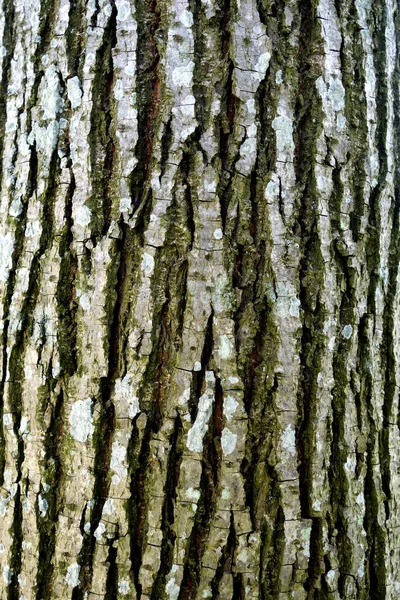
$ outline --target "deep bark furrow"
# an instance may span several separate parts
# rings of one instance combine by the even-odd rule
[[[143,203],[147,201],[149,193],[149,176],[151,169],[154,140],[158,123],[158,112],[160,101],[160,91],[161,87],[160,74],[160,52],[159,48],[164,34],[160,20],[160,9],[157,4],[157,0],[138,0],[136,4],[138,35],[138,41],[136,55],[136,67],[138,106],[138,140],[135,151],[137,165],[130,175],[130,189],[133,211],[136,212]]]
[[[113,61],[112,52],[116,44],[116,25],[117,7],[112,3],[110,18],[104,30],[103,41],[96,54],[95,74],[92,85],[92,109],[90,117],[91,124],[88,141],[90,148],[91,174],[93,197],[88,203],[92,213],[91,228],[91,238],[95,245],[99,237],[107,235],[110,226],[111,218],[112,200],[115,185],[113,173],[115,160],[116,146],[114,127],[112,120],[112,116],[115,109],[112,90],[114,85]]]
[[[303,100],[298,108],[297,125],[297,153],[295,165],[301,196],[297,225],[300,235],[301,259],[299,272],[300,288],[299,296],[303,312],[304,321],[302,334],[300,355],[302,386],[299,413],[300,417],[297,436],[299,452],[299,469],[302,506],[302,517],[307,518],[311,517],[310,494],[309,486],[312,479],[310,468],[315,441],[314,434],[317,375],[320,369],[320,361],[323,355],[323,344],[321,344],[321,330],[324,320],[324,308],[321,304],[320,298],[322,282],[321,277],[324,267],[321,253],[315,212],[316,198],[316,188],[314,166],[316,147],[322,113],[321,101],[316,94],[315,82],[320,73],[311,68],[310,61],[319,37],[319,25],[314,11],[310,5],[310,10],[302,10],[302,19],[301,34],[304,38],[304,49],[299,58],[299,92]]]
[[[216,496],[219,492],[220,478],[221,448],[222,416],[223,402],[221,384],[216,378],[215,395],[215,401],[208,431],[205,437],[204,445],[200,486],[202,490],[194,519],[194,523],[190,538],[187,543],[186,554],[182,581],[178,598],[180,600],[191,600],[196,598],[200,577],[202,562],[210,530],[210,526],[216,503]]]

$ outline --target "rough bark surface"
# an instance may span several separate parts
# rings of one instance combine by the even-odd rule
[[[64,600],[325,599],[391,600],[400,598],[400,421],[399,414],[400,358],[399,222],[400,192],[399,4],[389,0],[2,0],[0,19],[0,316],[1,320],[0,429],[0,596],[6,600]]]

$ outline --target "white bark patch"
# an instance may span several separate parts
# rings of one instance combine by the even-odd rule
[[[101,541],[103,533],[105,532],[105,528],[104,524],[100,522],[94,533],[94,537],[95,537],[97,541]]]
[[[331,76],[326,84],[322,77],[319,77],[316,82],[316,86],[320,94],[323,101],[328,102],[333,110],[337,112],[344,110],[345,104],[345,91],[342,82],[338,79]]]
[[[221,335],[220,337],[219,354],[220,358],[224,360],[228,359],[232,356],[233,350],[233,343],[230,338],[226,335]]]
[[[326,579],[328,586],[330,590],[333,590],[335,581],[336,574],[335,570],[331,569],[326,574]]]
[[[21,214],[22,210],[23,207],[22,202],[20,197],[16,197],[12,202],[9,209],[9,215],[13,217],[17,217]]]
[[[264,52],[266,53],[261,54],[258,59],[256,64],[255,65],[255,71],[258,73],[254,74],[254,75],[257,80],[260,81],[264,78],[270,61],[271,56],[269,52]]]
[[[352,456],[348,456],[344,465],[345,470],[349,473],[352,474],[354,473],[356,466],[356,461],[354,457]]]
[[[128,414],[129,418],[133,419],[140,411],[139,401],[138,397],[134,396],[130,399],[129,405],[129,409]]]
[[[303,542],[303,553],[305,557],[310,558],[310,544],[311,528],[307,527],[301,531],[301,539]]]
[[[126,212],[129,210],[131,203],[131,202],[130,198],[127,198],[125,197],[120,199],[120,204],[119,206],[120,212]]]
[[[112,448],[112,452],[110,464],[111,469],[117,473],[121,477],[125,477],[127,473],[127,470],[123,463],[125,459],[127,451],[125,447],[123,446],[118,441],[113,443]]]
[[[345,129],[346,123],[346,119],[343,114],[339,114],[336,121],[337,123],[337,128],[339,132],[343,132]]]
[[[143,255],[142,260],[141,267],[143,271],[146,276],[150,276],[152,273],[154,269],[154,260],[153,256],[145,252]]]
[[[325,124],[328,131],[331,127],[333,132],[343,132],[346,125],[346,119],[343,113],[345,106],[345,90],[341,81],[336,75],[331,76],[326,81],[321,77],[318,78],[316,82],[316,86],[320,94],[323,104],[326,117]]]
[[[225,427],[222,432],[221,439],[221,445],[223,453],[225,456],[229,455],[233,453],[236,447],[237,439],[237,434],[235,434]]]
[[[51,65],[46,69],[44,86],[41,103],[45,119],[49,119],[53,120],[56,118],[56,114],[61,110],[61,102],[59,78],[55,66]]]
[[[179,87],[186,87],[190,85],[193,77],[194,63],[193,61],[189,61],[186,65],[177,67],[174,68],[172,72],[172,80],[175,85]]]
[[[10,413],[4,413],[3,416],[3,423],[7,428],[11,426],[12,424],[12,414]]]
[[[70,428],[70,433],[75,440],[80,442],[85,443],[89,437],[93,434],[94,430],[92,415],[92,403],[91,399],[81,401],[77,401],[73,404],[69,418]]]
[[[293,132],[293,121],[288,117],[284,115],[275,117],[272,122],[272,126],[275,131],[276,135],[276,139],[277,149],[280,151],[287,149],[292,152],[294,151]]]
[[[84,293],[79,297],[79,304],[84,311],[89,311],[91,306],[90,301],[88,294]]]
[[[4,498],[6,497],[0,497],[0,515],[1,517],[5,517],[7,513],[10,497]]]
[[[191,488],[188,488],[186,492],[186,496],[191,500],[192,500],[196,502],[199,500],[200,496],[200,490]]]
[[[12,236],[10,231],[5,235],[0,234],[0,281],[5,282],[7,281],[9,271],[12,265],[12,261],[13,241]]]
[[[41,496],[41,494],[39,494],[38,499],[38,504],[39,512],[42,517],[45,517],[47,513],[48,508],[48,504],[46,499]]]
[[[194,424],[188,433],[187,448],[194,452],[201,452],[203,448],[203,439],[205,434],[208,429],[208,421],[210,417],[214,398],[206,393],[200,397],[197,416]]]
[[[250,99],[246,101],[246,105],[249,115],[254,116],[256,113],[255,105],[255,101],[254,98],[250,98]]]
[[[297,298],[292,298],[290,299],[289,310],[289,315],[293,317],[299,317],[300,315],[300,300]]]
[[[59,362],[57,361],[56,361],[53,366],[52,369],[52,377],[56,379],[61,371],[61,366]]]
[[[117,80],[113,90],[115,99],[119,101],[120,100],[122,99],[124,95],[123,84],[121,80]]]
[[[190,388],[186,388],[183,392],[181,397],[178,399],[178,403],[182,406],[187,403],[190,397]]]
[[[314,500],[312,506],[313,510],[318,511],[322,510],[321,509],[321,502],[318,500]]]
[[[74,223],[83,227],[89,225],[91,218],[91,212],[89,208],[85,205],[81,205],[73,208],[73,215]]]
[[[365,501],[363,493],[360,493],[356,498],[356,503],[361,507],[365,507]]]
[[[183,27],[190,28],[193,24],[193,16],[191,12],[186,9],[185,9],[179,14],[179,18],[180,22],[185,26]]]
[[[25,231],[25,237],[29,238],[33,238],[36,237],[41,233],[42,229],[41,223],[38,221],[30,221],[32,222],[28,222]]]
[[[264,196],[266,200],[273,201],[279,194],[279,183],[277,180],[273,180],[271,179],[268,183],[265,190]]]
[[[205,378],[206,382],[212,386],[215,384],[215,377],[214,372],[210,370],[211,371],[206,371],[205,376]]]
[[[50,158],[57,141],[59,130],[59,125],[57,121],[53,120],[46,126],[40,127],[37,122],[33,122],[32,130],[28,138],[29,144],[33,144],[36,139],[37,150],[43,152],[46,159],[47,164],[49,164]]]
[[[244,174],[248,174],[254,162],[256,155],[256,138],[253,136],[249,136],[242,144],[240,148],[240,161],[238,161],[238,166]]]
[[[171,600],[176,600],[178,597],[180,589],[180,586],[176,585],[175,578],[171,578],[173,579],[170,579],[166,586],[166,591],[168,595]]]
[[[14,474],[12,470],[10,469],[6,469],[4,473],[4,480],[6,484],[7,487],[11,487],[12,484],[14,480]]]
[[[345,325],[342,330],[342,334],[345,339],[350,339],[352,335],[353,329],[351,325],[349,324],[347,325]]]
[[[115,383],[115,392],[116,398],[123,397],[128,399],[131,393],[131,386],[130,382],[131,376],[130,374],[126,374],[124,378],[118,378]]]
[[[103,507],[103,514],[106,515],[112,515],[115,511],[115,506],[114,501],[112,498],[108,498],[105,503]]]
[[[295,431],[292,425],[290,423],[286,428],[281,435],[281,444],[283,449],[286,450],[289,455],[294,456],[296,455],[295,435]]]
[[[342,82],[338,79],[330,78],[329,83],[329,93],[330,99],[332,103],[333,108],[337,111],[342,111],[345,106],[345,91]]]
[[[24,415],[21,419],[19,430],[19,434],[21,435],[25,435],[29,433],[29,419],[25,416]]]
[[[117,21],[121,22],[125,22],[131,15],[131,12],[130,3],[125,0],[121,1],[123,2],[117,2],[116,4],[118,12],[116,17]]]
[[[243,563],[242,564],[241,566],[245,566],[248,560],[248,553],[246,548],[242,548],[242,549],[238,555],[237,554],[237,559],[239,563]]]
[[[219,272],[217,276],[213,280],[214,285],[211,294],[211,298],[215,313],[218,314],[226,310],[229,310],[231,299],[231,290],[229,281],[225,272]],[[229,339],[226,335],[222,337]]]
[[[139,399],[133,392],[132,382],[131,384],[132,374],[127,373],[123,379],[117,379],[115,383],[115,400],[116,402],[124,400],[129,403],[128,414],[131,419],[135,417],[140,411]]]
[[[335,577],[335,572],[334,570],[330,570],[326,575],[326,577],[329,583],[332,583]]]
[[[232,419],[235,412],[239,404],[235,399],[233,396],[228,395],[224,400],[223,409],[224,414],[228,422]]]
[[[6,586],[10,585],[12,580],[13,572],[7,564],[3,569],[3,579],[6,585]]]
[[[68,98],[71,104],[71,108],[73,109],[77,108],[81,105],[82,93],[80,82],[79,78],[76,76],[67,80],[67,90]]]
[[[74,587],[78,586],[80,582],[79,576],[80,572],[80,565],[76,563],[74,563],[68,567],[66,577],[65,575],[65,580],[69,586]]]
[[[130,590],[130,585],[128,580],[124,579],[123,579],[118,582],[118,592],[122,595],[128,595],[128,594]]]

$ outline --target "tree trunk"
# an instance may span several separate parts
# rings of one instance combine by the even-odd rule
[[[0,597],[8,600],[93,599],[177,600],[400,599],[400,436],[399,399],[400,377],[400,187],[399,4],[394,0],[100,0],[3,0],[1,12],[0,153],[0,316],[1,320],[0,439]]]

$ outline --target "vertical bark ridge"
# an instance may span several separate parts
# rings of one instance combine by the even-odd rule
[[[52,240],[53,228],[54,194],[58,184],[58,162],[56,153],[52,151],[46,162],[40,160],[35,142],[30,143],[16,137],[15,144],[16,153],[12,156],[13,167],[17,167],[18,154],[22,144],[28,157],[29,170],[25,182],[28,186],[19,185],[20,195],[9,206],[10,214],[18,218],[15,231],[20,232],[18,243],[13,246],[12,272],[3,308],[8,316],[9,324],[4,330],[6,353],[3,360],[6,373],[3,389],[6,407],[9,412],[6,422],[10,425],[6,453],[10,443],[17,446],[13,453],[14,460],[6,459],[2,476],[13,481],[15,487],[13,540],[12,544],[8,579],[10,584],[7,591],[10,598],[19,597],[20,591],[20,576],[23,565],[23,529],[22,522],[25,515],[23,504],[31,492],[29,476],[25,469],[25,444],[23,436],[24,430],[22,415],[24,411],[24,383],[22,375],[27,346],[34,331],[34,317],[39,291],[43,256],[48,250]],[[38,75],[38,66],[35,53],[36,47],[25,67],[13,75],[21,82],[25,69],[30,65],[33,82],[28,82],[25,78],[23,88],[16,93],[24,93],[27,111],[24,115],[24,124],[30,134],[32,124],[31,115],[41,79]],[[43,37],[39,38],[41,49],[46,49],[46,45],[49,41],[48,34],[51,29],[53,13],[51,3],[48,17],[39,29]],[[28,43],[29,33],[25,39],[24,25],[20,22],[21,34],[15,36],[16,44]],[[37,207],[36,196],[40,197],[42,206],[38,222],[32,222]],[[41,174],[49,177],[40,183],[39,176],[39,165],[42,169]],[[12,110],[8,110],[8,119],[15,117]],[[46,326],[43,322],[43,332],[46,336]],[[22,127],[20,112],[17,118]],[[58,79],[54,83],[57,88],[60,83]],[[41,349],[39,344],[39,362]],[[19,315],[16,322],[14,315]]]
[[[6,53],[2,60],[1,69],[2,67],[1,88],[0,120],[1,131],[4,132],[7,118],[7,91],[10,78],[11,62],[15,47],[16,40],[15,31],[15,10],[14,3],[8,0],[4,0],[2,8],[3,23],[2,38],[2,43],[5,49]],[[2,134],[0,144],[1,174],[2,176],[3,163],[4,141],[4,135]]]
[[[21,429],[21,423],[23,407],[23,400],[22,395],[23,383],[21,378],[27,341],[33,332],[33,316],[38,298],[41,275],[41,261],[52,240],[53,231],[54,191],[58,183],[58,158],[54,150],[50,166],[51,175],[47,182],[47,186],[42,202],[43,217],[45,225],[40,236],[39,247],[33,257],[30,268],[29,280],[21,311],[23,318],[10,353],[9,364],[9,375],[10,379],[8,389],[9,406],[13,417],[13,429],[15,438],[17,442],[16,475],[16,483],[18,487],[14,507],[15,515],[14,522],[16,527],[12,550],[13,559],[10,566],[14,576],[9,588],[10,598],[17,598],[19,594],[19,584],[16,575],[21,571],[22,549],[22,527],[20,522],[22,518],[21,491],[22,468],[25,457],[25,446]],[[43,335],[46,336],[46,327],[44,323]]]
[[[189,600],[197,597],[197,591],[200,579],[200,570],[210,530],[211,519],[216,502],[215,497],[218,492],[220,477],[222,418],[223,400],[222,395],[221,382],[216,378],[215,387],[215,399],[209,427],[204,440],[204,444],[200,485],[201,492],[194,520],[194,524],[187,545],[185,562],[183,572],[183,577],[179,593],[178,600]]]
[[[376,96],[379,109],[377,113],[376,144],[379,160],[379,167],[376,185],[370,195],[369,203],[370,207],[369,220],[369,244],[367,248],[367,263],[370,279],[368,291],[368,312],[374,315],[372,323],[372,336],[375,332],[376,322],[376,291],[379,284],[379,255],[381,247],[382,212],[381,201],[385,191],[388,162],[386,146],[387,122],[387,90],[386,73],[377,73],[376,86]],[[386,577],[386,569],[384,531],[380,523],[379,512],[379,500],[380,490],[374,477],[373,455],[376,443],[380,447],[379,431],[371,410],[370,423],[369,445],[367,459],[366,485],[369,490],[369,494],[366,498],[366,510],[365,527],[367,532],[368,550],[368,577],[370,589],[371,598],[386,597],[385,581]],[[386,65],[385,34],[387,11],[387,6],[379,7],[374,7],[372,15],[374,26],[372,39],[374,64]],[[367,401],[372,402],[373,392],[371,389],[372,398]],[[375,248],[375,255],[370,251]]]
[[[171,437],[171,446],[168,461],[165,496],[163,504],[163,511],[161,528],[163,536],[161,545],[160,560],[160,566],[153,585],[151,598],[153,600],[166,598],[166,594],[165,587],[167,575],[171,570],[173,563],[173,552],[176,536],[173,526],[175,515],[176,489],[178,481],[182,459],[182,423],[179,415],[174,422],[174,431]]]

